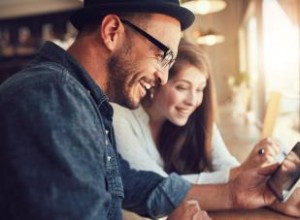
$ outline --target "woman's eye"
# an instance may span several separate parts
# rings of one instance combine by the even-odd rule
[[[205,86],[201,87],[200,86],[197,90],[197,92],[203,92],[205,88]]]
[[[186,90],[187,88],[183,86],[177,86],[176,89],[179,90]]]

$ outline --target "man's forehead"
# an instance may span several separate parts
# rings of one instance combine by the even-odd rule
[[[166,15],[160,14],[153,14],[149,20],[147,27],[149,33],[156,37],[163,43],[168,47],[171,49],[175,56],[177,55],[179,42],[182,35],[180,22],[176,19],[172,17]]]

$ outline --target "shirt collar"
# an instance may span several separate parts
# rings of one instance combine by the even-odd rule
[[[108,98],[101,89],[96,83],[90,76],[88,72],[81,66],[79,62],[63,49],[57,45],[51,42],[46,42],[39,52],[39,55],[43,58],[49,61],[52,61],[61,65],[65,67],[72,76],[74,77],[88,90],[95,101],[99,109],[105,114],[110,117],[112,117],[113,112],[112,108],[108,102]]]

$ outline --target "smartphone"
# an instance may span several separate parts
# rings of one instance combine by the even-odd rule
[[[290,196],[296,188],[298,183],[300,183],[300,142],[297,142],[290,152],[286,155],[284,159],[277,169],[276,169],[267,182],[268,187],[269,187],[276,197],[280,202],[285,202]]]

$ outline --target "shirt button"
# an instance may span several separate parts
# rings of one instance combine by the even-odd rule
[[[105,143],[107,147],[108,144],[108,140],[106,138]]]
[[[110,132],[107,130],[105,130],[106,134],[108,134]]]
[[[111,156],[107,156],[107,161],[110,162],[111,158]]]

